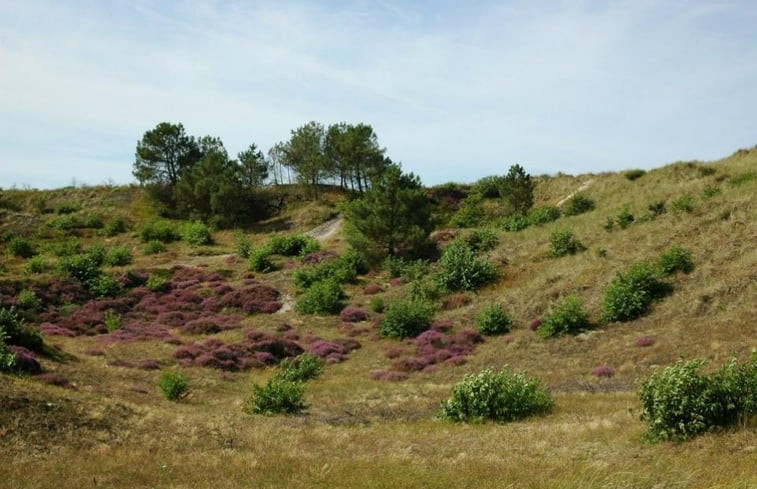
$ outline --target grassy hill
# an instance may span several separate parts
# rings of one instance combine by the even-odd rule
[[[499,280],[476,291],[439,295],[434,327],[463,342],[481,310],[491,303],[501,303],[515,321],[510,333],[467,344],[467,354],[417,370],[409,359],[420,357],[417,343],[378,337],[377,296],[386,304],[409,293],[412,280],[390,277],[386,270],[373,270],[345,286],[347,305],[368,314],[365,320],[349,323],[346,316],[298,314],[295,306],[302,296],[292,279],[304,265],[299,257],[273,256],[276,271],[254,274],[237,254],[240,242],[262,247],[275,234],[302,234],[321,226],[320,250],[344,253],[348,247],[335,218],[343,195],[334,191],[311,203],[295,189],[277,189],[277,215],[246,230],[214,231],[212,245],[192,245],[180,240],[166,244],[165,251],[147,255],[140,231],[157,217],[139,187],[68,188],[51,191],[7,190],[0,194],[0,231],[5,235],[0,298],[42,329],[47,350],[37,356],[43,375],[0,375],[0,487],[504,487],[745,488],[757,486],[757,432],[753,422],[741,430],[709,433],[686,443],[646,443],[639,415],[638,384],[657,368],[680,359],[706,358],[713,369],[734,356],[744,361],[757,346],[757,147],[715,162],[679,162],[639,175],[616,173],[536,178],[535,206],[562,206],[577,189],[595,202],[594,210],[513,232],[491,227],[498,243],[482,256],[497,267]],[[543,380],[556,402],[552,413],[508,424],[455,424],[438,418],[440,404],[465,374],[505,365]],[[312,350],[341,347],[320,376],[306,385],[307,413],[299,416],[249,416],[243,409],[253,385],[265,383],[274,373],[274,360],[260,354],[263,342]],[[615,275],[636,262],[653,262],[674,244],[690,250],[695,269],[669,277],[672,291],[634,321],[601,324],[603,294]],[[86,250],[98,245],[128,250],[132,262],[103,269],[126,284],[126,292],[108,302],[74,286],[56,268],[71,249]],[[580,297],[596,327],[576,336],[542,338],[532,328],[569,293]],[[181,402],[166,401],[157,386],[162,371],[183,371],[190,389]],[[586,250],[558,258],[550,257],[550,237],[557,230],[570,230]],[[433,237],[440,243],[474,232],[441,224]],[[127,281],[159,277],[171,286],[159,293]],[[39,253],[35,259],[12,255],[21,238]],[[109,309],[122,320],[120,327],[105,327],[104,316]],[[431,277],[439,266],[433,262],[420,275]],[[29,260],[36,260],[39,270],[30,271]],[[214,328],[196,320],[211,318]]]

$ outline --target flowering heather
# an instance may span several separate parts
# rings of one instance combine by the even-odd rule
[[[436,331],[442,332],[446,332],[452,329],[454,325],[453,325],[452,321],[446,320],[438,320],[431,323],[430,329]]]
[[[363,290],[363,293],[367,295],[373,295],[384,291],[384,290],[380,285],[373,283],[366,285]]]
[[[278,300],[280,294],[275,288],[262,284],[252,284],[232,291],[227,293],[221,297],[220,302],[221,307],[234,308],[238,308],[243,310],[248,313],[261,312],[271,313],[280,309],[281,304]]]
[[[405,350],[395,347],[394,347],[387,349],[385,352],[385,357],[390,359],[394,359],[398,358],[404,354]]]
[[[368,317],[367,312],[353,306],[346,306],[340,313],[340,320],[347,322],[358,322],[365,321]]]
[[[610,377],[614,376],[615,372],[614,368],[605,365],[595,367],[591,370],[591,374],[600,377]]]
[[[540,327],[542,323],[542,319],[539,318],[532,321],[529,325],[529,330],[534,331],[535,331]]]
[[[14,355],[15,359],[13,369],[16,371],[34,375],[42,372],[42,368],[33,352],[24,347],[13,345],[9,345],[7,348],[8,352]]]
[[[132,386],[128,388],[129,391],[141,394],[148,394],[149,392],[146,388],[139,386]]]
[[[461,355],[451,357],[444,361],[447,364],[458,366],[467,363],[467,359],[466,357]]]
[[[391,286],[399,286],[403,284],[403,281],[401,277],[397,277],[390,279],[390,282],[389,282]]]
[[[457,294],[452,294],[444,298],[442,305],[444,310],[451,310],[456,309],[462,307],[471,303],[472,299],[468,294],[456,293]]]
[[[160,324],[173,327],[177,327],[182,325],[189,320],[189,316],[183,312],[179,311],[166,311],[168,312],[163,312],[157,315],[155,321]]]
[[[173,357],[178,359],[180,364],[188,366],[193,365],[231,371],[237,371],[277,364],[283,358],[295,356],[302,353],[302,349],[296,343],[271,337],[266,337],[253,342],[249,340],[239,343],[226,344],[216,339],[210,339],[204,342],[183,346],[174,351]]]
[[[635,342],[635,346],[640,347],[645,347],[652,346],[655,342],[654,338],[647,336],[643,337],[639,337]]]
[[[291,330],[287,330],[289,331],[285,331],[282,337],[287,340],[292,341],[296,341],[300,339],[300,335],[297,331]]]
[[[338,258],[338,254],[332,251],[324,250],[310,253],[306,255],[302,258],[302,263],[305,264],[310,265],[319,263],[323,261]]]
[[[45,322],[40,324],[39,328],[42,333],[46,335],[57,336],[61,336],[72,337],[77,336],[75,332],[67,328],[49,322]]]
[[[145,273],[140,271],[128,271],[117,279],[122,288],[127,289],[131,289],[145,285],[149,276]]]
[[[59,374],[53,373],[43,373],[45,374],[36,375],[34,378],[39,380],[47,384],[62,387],[66,387],[70,386],[70,382],[66,378]]]
[[[134,364],[128,361],[120,359],[114,359],[116,360],[109,361],[108,364],[109,366],[113,367],[130,368],[134,368],[135,366]]]
[[[90,356],[105,356],[106,352],[104,350],[100,349],[88,349],[83,352],[83,353]]]
[[[401,359],[394,362],[391,367],[393,371],[404,372],[410,372],[421,371],[426,367],[431,364],[431,359],[426,357],[409,357]]]
[[[127,343],[141,341],[157,340],[172,343],[178,341],[166,328],[155,323],[140,321],[133,321],[126,324],[119,329],[99,337],[97,340],[105,344]]]
[[[397,381],[404,380],[408,378],[407,374],[403,372],[393,371],[375,371],[370,374],[370,378],[374,380]]]
[[[333,361],[341,362],[341,361],[345,360],[349,351],[345,346],[337,343],[324,340],[316,340],[308,346],[308,353],[317,357]]]

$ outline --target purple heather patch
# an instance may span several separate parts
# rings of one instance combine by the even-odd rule
[[[651,346],[656,343],[655,342],[654,338],[647,336],[643,337],[639,337],[635,342],[635,346],[640,347],[646,347]]]
[[[366,285],[363,290],[363,293],[367,295],[371,295],[379,293],[384,291],[384,290],[380,285],[373,283]]]
[[[338,257],[338,254],[332,251],[325,250],[327,251],[319,251],[311,253],[307,255],[302,258],[302,263],[309,265],[316,264],[326,260],[334,259]]]
[[[358,322],[365,321],[368,317],[367,312],[363,310],[353,306],[346,306],[340,313],[340,319],[343,321],[352,323],[353,322]]]
[[[615,369],[611,367],[606,365],[594,367],[591,371],[592,375],[599,377],[612,377],[615,373]]]
[[[37,375],[33,377],[47,384],[62,387],[70,387],[70,382],[66,378],[59,374],[53,373],[45,373]]]
[[[540,319],[534,319],[529,325],[529,330],[534,331],[536,331],[540,326],[542,324],[542,320]]]
[[[42,368],[33,352],[23,347],[14,345],[10,345],[7,347],[9,352],[15,355],[15,360],[14,367],[17,371],[33,375],[42,373]]]
[[[370,378],[374,380],[397,381],[404,380],[408,378],[407,374],[403,372],[393,371],[375,371],[370,374]]]
[[[90,356],[105,356],[106,352],[104,350],[100,349],[88,349],[83,352],[83,353]]]

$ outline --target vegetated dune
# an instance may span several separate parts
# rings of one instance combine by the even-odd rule
[[[0,374],[0,487],[598,487],[757,487],[757,446],[754,419],[738,430],[713,430],[688,443],[647,443],[638,400],[639,383],[659,367],[684,359],[705,358],[709,372],[734,357],[744,362],[757,347],[757,148],[714,162],[679,162],[638,175],[620,173],[536,178],[535,208],[561,208],[561,217],[517,231],[503,230],[496,199],[482,202],[495,243],[477,255],[497,269],[497,279],[479,288],[438,295],[429,332],[402,340],[380,337],[379,323],[391,303],[432,285],[439,263],[403,269],[399,278],[380,268],[343,282],[342,314],[299,314],[296,307],[280,308],[290,297],[299,303],[306,294],[304,269],[342,259],[348,248],[335,215],[341,195],[291,203],[282,213],[241,231],[214,231],[212,245],[169,242],[163,251],[148,253],[138,231],[156,215],[138,187],[69,188],[53,191],[5,190],[0,198],[6,256],[0,278],[0,299],[41,330],[45,348],[29,353],[40,363],[42,375]],[[510,423],[456,424],[439,418],[441,404],[464,375],[504,367],[541,379],[556,403],[551,413]],[[676,244],[688,250],[694,268],[665,276],[669,289],[632,320],[606,322],[605,290],[635,263],[654,264]],[[254,416],[244,412],[254,384],[263,385],[276,376],[277,364],[305,351],[327,362],[322,375],[306,383],[306,412],[292,416]],[[98,244],[109,250],[128,249],[130,263],[102,268],[122,286],[122,294],[107,300],[63,277],[57,267],[72,248],[82,252]],[[244,239],[252,250],[270,246],[272,236],[305,234],[313,229],[321,240],[321,250],[304,255],[271,254],[268,272],[251,271],[248,259],[238,257]],[[538,333],[545,319],[567,295],[579,298],[593,327],[585,331],[548,338]],[[476,331],[479,313],[493,303],[502,305],[512,321],[508,333],[484,337]],[[164,399],[157,382],[165,371],[182,372],[190,387],[178,403]],[[455,237],[467,239],[476,231],[440,225],[433,236],[442,248]],[[37,253],[36,259],[12,256],[9,235],[27,237]],[[580,246],[558,258],[553,244],[555,231],[568,231]],[[567,216],[566,207],[577,194],[592,199],[594,209]],[[126,223],[123,232],[104,233],[118,217]]]

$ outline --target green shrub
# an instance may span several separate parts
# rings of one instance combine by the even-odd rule
[[[691,252],[682,246],[677,244],[676,244],[661,254],[658,259],[658,268],[661,274],[668,276],[680,271],[687,274],[694,270],[694,265]]]
[[[501,188],[504,182],[504,176],[487,176],[478,180],[474,185],[472,191],[474,193],[482,198],[491,199],[501,197]]]
[[[109,309],[105,312],[103,322],[108,332],[112,332],[117,330],[122,327],[122,319],[121,315],[117,313],[112,309]]]
[[[158,385],[164,396],[169,400],[174,401],[178,401],[184,396],[188,389],[188,382],[186,376],[180,372],[170,371],[166,371],[161,374]]]
[[[351,250],[337,259],[326,261],[313,265],[300,268],[296,270],[293,276],[294,284],[301,289],[307,289],[316,283],[328,279],[336,282],[340,284],[347,283],[354,283],[359,273],[364,273],[366,266],[362,255]]]
[[[628,170],[623,173],[626,179],[632,181],[636,180],[646,174],[646,171],[641,169],[631,169],[633,170]]]
[[[100,267],[97,256],[89,253],[83,253],[75,255],[61,258],[59,262],[59,267],[62,272],[86,285],[98,278],[101,273]]]
[[[675,213],[679,213],[683,212],[690,213],[694,210],[696,205],[695,200],[693,196],[687,194],[680,197],[671,202],[671,207]]]
[[[149,275],[145,285],[151,292],[167,292],[170,288],[170,283],[169,279],[160,274],[154,273]]]
[[[574,216],[594,210],[595,206],[595,201],[583,194],[579,193],[570,198],[566,203],[563,211],[566,216]]]
[[[41,303],[39,299],[33,290],[28,289],[24,289],[19,292],[17,299],[18,306],[23,309],[33,311],[39,309]]]
[[[370,309],[374,312],[379,313],[383,313],[384,309],[384,301],[383,297],[379,296],[374,296],[371,300],[370,305]]]
[[[26,238],[19,236],[14,236],[8,241],[7,246],[8,250],[13,257],[30,258],[37,254],[37,252],[31,241]]]
[[[466,375],[463,381],[453,387],[451,397],[441,405],[441,417],[457,422],[482,422],[488,420],[503,423],[549,412],[554,404],[549,394],[542,386],[538,379],[529,379],[522,373],[511,374],[505,369],[497,373],[488,368],[479,373]]]
[[[488,262],[480,258],[466,245],[460,242],[452,242],[443,252],[439,264],[440,268],[436,275],[437,284],[443,289],[450,291],[473,290],[496,280],[498,274],[494,266]]]
[[[236,238],[236,255],[243,259],[248,259],[253,249],[252,242],[243,232],[239,231],[235,234]]]
[[[399,299],[391,302],[385,309],[385,315],[379,326],[379,334],[384,337],[401,339],[411,337],[415,337],[429,328],[432,319],[434,314],[434,309],[432,305],[424,301],[408,299]]]
[[[304,353],[294,358],[286,358],[280,363],[275,374],[275,377],[294,382],[302,382],[316,378],[323,372],[325,364],[325,360],[307,353]]]
[[[507,231],[514,232],[520,231],[526,228],[530,225],[528,218],[524,213],[519,212],[503,218],[497,221],[496,225],[501,228]]]
[[[676,364],[657,370],[642,383],[639,394],[641,405],[641,419],[648,424],[647,436],[651,441],[670,440],[685,440],[703,433],[714,427],[727,427],[746,423],[749,419],[757,414],[757,353],[753,353],[750,360],[739,366],[734,358],[719,370],[709,375],[698,373],[706,361],[696,360],[686,362],[679,360]]]
[[[485,335],[499,335],[509,332],[513,322],[511,317],[500,304],[490,304],[481,311],[476,318],[476,325],[479,332]]]
[[[561,214],[559,208],[552,206],[543,206],[534,208],[528,211],[527,218],[530,225],[540,225],[549,223],[558,220]]]
[[[522,166],[516,164],[510,166],[507,174],[503,177],[500,191],[500,195],[504,198],[511,212],[527,212],[533,205],[533,196],[535,184],[530,175],[526,172]]]
[[[81,223],[81,227],[85,228],[96,229],[100,229],[104,227],[104,221],[101,215],[96,213],[91,213],[86,215],[85,215]]]
[[[81,221],[77,216],[67,214],[63,215],[57,216],[49,220],[49,225],[55,229],[62,231],[68,231],[79,228],[83,227],[83,223]]]
[[[5,337],[4,341],[8,344],[18,345],[33,350],[38,350],[42,348],[43,344],[42,338],[37,330],[25,326],[23,320],[13,307],[6,307],[0,306],[0,336]]]
[[[94,279],[86,284],[89,290],[99,298],[110,297],[115,297],[121,294],[123,290],[118,280],[114,277],[106,273],[102,273]]]
[[[706,187],[705,187],[702,192],[702,197],[705,199],[709,199],[721,193],[721,189],[719,186],[715,185],[710,185]]]
[[[638,318],[646,312],[653,301],[665,296],[671,290],[671,286],[658,278],[653,267],[643,263],[637,263],[632,265],[626,273],[617,273],[605,291],[602,306],[602,320],[606,322],[621,321],[628,321]]]
[[[59,215],[71,214],[76,212],[81,208],[77,205],[72,203],[62,203],[55,207],[54,212]]]
[[[302,256],[319,250],[320,246],[318,242],[312,237],[305,235],[279,236],[272,236],[269,241],[269,247],[272,254],[287,256]]]
[[[126,232],[129,226],[127,221],[121,217],[113,217],[106,222],[103,231],[104,236],[112,237],[122,233]]]
[[[405,266],[406,266],[406,262],[402,257],[394,255],[390,255],[385,258],[383,265],[383,269],[388,273],[390,278],[396,278],[401,276]]]
[[[90,257],[97,266],[103,265],[107,254],[107,250],[104,245],[100,244],[94,244],[85,250],[84,254]]]
[[[732,186],[738,186],[744,184],[753,180],[757,179],[757,172],[752,171],[734,176],[729,178],[728,183]]]
[[[6,336],[4,331],[0,330],[0,371],[10,372],[14,369],[15,363],[15,355],[8,350],[6,344]]]
[[[24,273],[29,275],[34,274],[40,274],[45,272],[50,269],[50,265],[46,259],[41,256],[36,256],[31,258],[25,263],[24,268]]]
[[[329,278],[312,284],[304,293],[296,305],[297,312],[304,314],[316,314],[321,315],[336,314],[343,308],[344,304],[345,295],[339,283],[335,280]]]
[[[181,235],[177,230],[175,225],[169,221],[159,220],[155,220],[147,223],[140,231],[140,239],[146,243],[156,240],[165,243],[181,240]]]
[[[549,313],[545,315],[537,330],[538,334],[543,337],[554,337],[566,334],[570,334],[575,335],[592,327],[589,317],[580,298],[575,295],[568,295],[561,300]]]
[[[75,255],[81,253],[81,244],[78,238],[72,237],[60,242],[55,243],[50,246],[50,251],[56,256],[60,258]]]
[[[166,245],[162,241],[156,240],[152,240],[147,242],[143,250],[144,255],[151,255],[161,253],[166,251]]]
[[[628,207],[624,207],[624,209],[616,216],[615,221],[619,228],[625,229],[629,226],[635,221],[635,217],[630,211]]]
[[[200,221],[191,221],[193,222],[188,222],[182,225],[181,230],[181,235],[182,239],[191,245],[197,246],[208,245],[212,244],[213,242],[212,236],[209,227],[204,223]]]
[[[108,251],[104,259],[104,264],[110,266],[124,266],[129,264],[132,262],[133,258],[131,251],[127,247],[123,246],[119,246]]]
[[[276,268],[271,259],[271,253],[269,248],[265,246],[254,248],[249,252],[248,266],[249,270],[262,273],[267,273],[275,270]]]
[[[654,218],[666,213],[667,210],[665,201],[657,201],[648,205],[648,210],[650,211],[650,215]]]
[[[551,247],[550,256],[554,258],[575,254],[585,250],[586,248],[581,242],[576,239],[571,231],[567,229],[553,231],[550,235],[550,241]]]
[[[486,216],[486,213],[481,203],[481,199],[478,195],[472,194],[465,200],[460,208],[450,219],[450,224],[455,227],[464,228],[469,228],[476,227],[482,224]]]
[[[493,231],[489,229],[484,228],[475,230],[465,238],[465,242],[472,250],[476,252],[489,251],[495,248],[499,243],[499,239]]]
[[[252,394],[246,401],[244,411],[249,414],[261,414],[265,415],[286,414],[297,414],[307,409],[307,405],[303,401],[305,386],[303,382],[294,381],[275,376],[264,386],[254,384]]]

